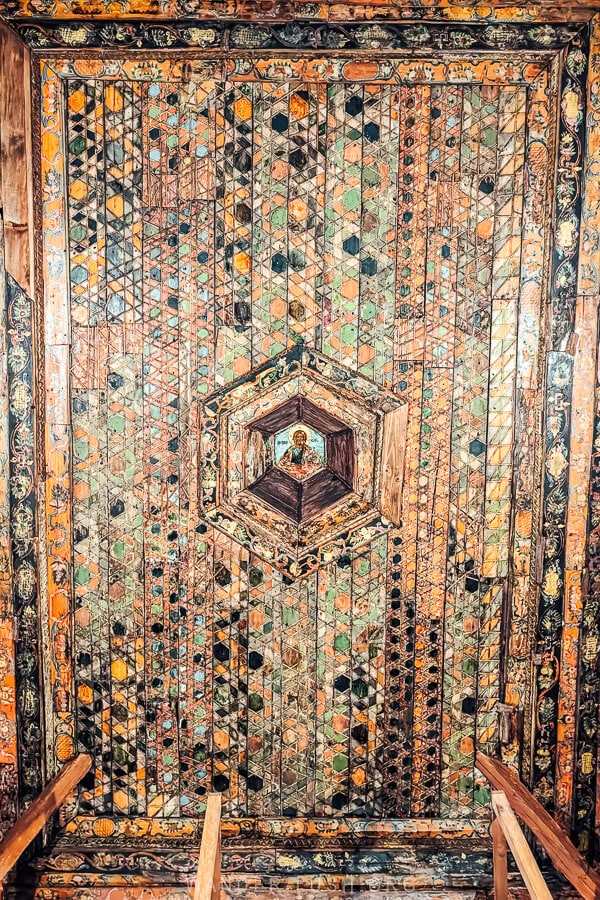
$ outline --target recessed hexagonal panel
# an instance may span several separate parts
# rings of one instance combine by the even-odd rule
[[[291,577],[316,569],[321,562],[337,559],[350,548],[372,539],[397,520],[402,486],[403,438],[406,408],[392,393],[300,344],[207,399],[204,409],[203,436],[202,506],[206,519]],[[382,459],[385,463],[387,488],[381,485]]]
[[[304,481],[323,469],[326,463],[326,444],[324,436],[315,429],[311,429],[303,421],[297,421],[289,428],[285,428],[273,436],[274,452],[274,464],[295,480]]]

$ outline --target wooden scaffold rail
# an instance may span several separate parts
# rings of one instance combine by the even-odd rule
[[[193,900],[219,900],[220,896],[221,872],[221,835],[220,831],[222,799],[220,793],[212,793],[208,796],[202,834],[197,873],[194,887]]]
[[[63,803],[74,788],[89,771],[92,764],[91,756],[81,754],[66,763],[60,772],[48,784],[23,814],[6,834],[0,844],[0,899],[2,895],[2,887],[6,878],[23,853]]]

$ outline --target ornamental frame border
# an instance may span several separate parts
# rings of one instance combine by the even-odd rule
[[[537,399],[534,410],[516,427],[525,430],[542,422],[546,451],[543,497],[533,498],[531,534],[543,533],[546,546],[558,546],[558,553],[543,554],[541,584],[548,586],[548,574],[558,568],[566,575],[565,535],[571,468],[570,405],[578,400],[565,373],[578,367],[573,347],[581,309],[593,303],[598,287],[600,263],[594,261],[594,235],[600,231],[600,211],[584,205],[584,193],[588,183],[597,184],[600,178],[590,166],[584,173],[586,124],[600,142],[600,102],[596,95],[591,112],[585,105],[593,89],[587,83],[586,28],[577,33],[569,45],[552,53],[543,53],[555,73],[561,68],[557,143],[558,153],[551,256],[543,268],[550,279],[546,292],[551,302],[552,325],[547,370],[534,390],[546,384],[546,400]],[[536,624],[527,612],[517,625],[528,629],[527,647],[535,646],[532,708],[537,722],[525,730],[524,743],[533,754],[519,761],[523,776],[550,808],[566,777],[567,805],[560,810],[563,823],[572,826],[579,848],[592,854],[595,806],[595,773],[597,758],[597,730],[589,725],[599,701],[597,670],[600,659],[598,609],[600,602],[600,386],[597,381],[589,513],[589,539],[586,563],[578,568],[579,581],[574,602],[563,579],[556,596],[541,588]],[[52,573],[69,564],[67,504],[50,512],[51,497],[70,496],[68,418],[46,415],[57,397],[52,385],[52,369],[68,359],[68,335],[62,323],[49,322],[44,309],[44,214],[43,181],[35,180],[36,267],[34,340],[35,380],[38,395],[46,398],[43,413],[36,417],[37,458],[40,481],[37,503],[50,514],[44,526],[40,514],[39,607],[42,647],[50,647],[49,670],[53,684],[45,683],[39,706],[46,709],[46,766],[41,754],[37,762],[41,779],[45,768],[51,775],[62,755],[52,756],[62,738],[68,749],[68,709],[56,713],[57,689],[70,682],[69,627],[64,617],[49,623],[49,604],[64,596],[64,582],[57,584]],[[34,170],[42,174],[42,63],[53,67],[59,58],[76,61],[98,59],[99,51],[65,49],[32,51],[34,90],[32,108]],[[581,721],[568,723],[566,716],[576,703],[575,685],[566,691],[563,632],[582,622],[581,644],[595,640],[595,653],[580,652],[577,637],[569,644],[568,673],[578,672],[577,695],[583,703]],[[214,52],[189,50],[185,56],[192,70],[204,68],[203,61],[215,60]],[[139,51],[105,51],[102,58],[141,63]],[[549,696],[557,699],[552,720],[540,726],[539,709]],[[21,699],[27,676],[17,671],[18,715],[21,724],[28,718]],[[565,462],[558,481],[549,469],[548,458],[557,451]],[[549,609],[561,618],[560,626],[548,632],[542,624]],[[542,750],[551,759],[551,803],[548,796],[548,770],[534,754]],[[506,60],[515,56],[498,51],[473,55],[475,59]],[[51,445],[65,464],[55,469],[48,462]],[[600,22],[592,25],[595,52],[600,56]],[[563,746],[570,742],[571,751],[560,757],[556,739],[560,726]],[[537,593],[538,574],[533,566],[525,581]],[[381,49],[365,56],[365,60],[399,56]],[[25,634],[22,609],[14,607],[19,633]],[[29,764],[28,749],[20,746],[20,770]],[[263,53],[236,54],[242,60],[265,57]],[[563,613],[567,602],[573,614],[563,628]],[[59,643],[67,649],[64,659],[55,652]],[[61,342],[49,344],[50,328]],[[66,553],[56,549],[66,534]],[[504,666],[511,666],[509,651],[504,653]],[[514,673],[504,672],[504,681],[514,681]],[[552,675],[550,688],[547,682],[549,658]],[[166,62],[169,52],[153,54]],[[535,484],[540,485],[542,472],[535,472]],[[561,696],[564,721],[559,722]],[[328,55],[344,59],[343,51]],[[580,462],[576,472],[586,478]],[[315,50],[301,56],[314,59]],[[519,766],[517,755],[507,759]],[[520,453],[530,452],[526,442]],[[46,552],[52,545],[54,557]]]

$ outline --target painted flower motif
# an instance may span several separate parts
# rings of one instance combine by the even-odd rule
[[[575,76],[580,76],[585,70],[587,59],[580,47],[573,47],[567,55],[566,66],[569,72]]]
[[[132,67],[132,77],[135,79],[147,81],[156,81],[160,80],[161,72],[160,68],[156,63],[149,61],[144,61],[137,64]]]
[[[568,463],[560,449],[556,448],[551,451],[546,460],[546,469],[551,474],[554,479],[558,480],[568,466]]]
[[[565,290],[575,286],[576,280],[576,269],[569,261],[562,263],[558,270],[555,281],[557,286],[561,289]],[[570,249],[571,249],[575,246],[574,243]]]
[[[241,25],[236,27],[232,30],[231,37],[231,42],[232,46],[242,49],[258,49],[268,45],[271,35],[270,30],[263,26]]]
[[[347,46],[350,42],[350,38],[340,30],[332,29],[327,29],[322,36],[320,43],[324,47],[330,49],[339,49]]]
[[[151,27],[146,29],[146,38],[153,46],[161,48],[166,48],[172,46],[177,42],[178,36],[172,29],[164,27]]]
[[[93,42],[94,38],[94,30],[92,26],[84,25],[63,25],[56,29],[56,34],[59,41],[71,46],[85,46]]]
[[[306,29],[295,23],[289,23],[280,28],[278,34],[281,41],[285,44],[295,47],[299,46],[306,42],[310,43],[314,33],[312,29]]]
[[[581,101],[580,94],[572,89],[564,92],[562,97],[561,106],[564,117],[568,125],[573,128],[577,126],[582,116]]]
[[[23,369],[27,363],[28,355],[24,348],[21,345],[11,346],[8,352],[8,363],[11,373],[17,373]]]
[[[574,245],[578,234],[577,220],[573,217],[559,223],[557,231],[557,242],[563,252],[568,252]]]
[[[391,29],[385,28],[377,24],[360,27],[356,33],[356,40],[361,47],[366,47],[372,49],[379,49],[383,47],[393,47],[397,46],[398,42],[394,33]]]
[[[562,617],[560,612],[555,609],[548,609],[543,615],[540,620],[540,632],[548,637],[552,637],[560,630],[562,623]],[[553,676],[549,679],[547,686],[553,682]],[[542,676],[540,676],[540,686],[542,686]]]
[[[568,362],[558,359],[552,367],[551,372],[552,387],[557,388],[565,388],[571,381],[572,375],[571,368]],[[566,456],[566,448],[563,447],[563,451]]]
[[[544,580],[544,594],[555,599],[559,594],[561,581],[557,572],[553,570],[546,572]]]
[[[23,563],[18,569],[15,575],[15,590],[17,595],[24,601],[31,599],[34,594],[36,586],[36,572],[33,566],[28,563]]]
[[[39,27],[33,27],[27,26],[19,29],[19,33],[25,43],[34,48],[48,47],[51,43],[49,35]]]
[[[554,43],[557,37],[556,31],[551,25],[541,25],[528,29],[527,35],[532,42],[545,47],[551,47]]]
[[[461,30],[452,30],[449,34],[449,42],[453,48],[462,49],[467,49],[477,42],[477,38],[470,32],[465,29]]]
[[[556,707],[554,700],[548,697],[544,697],[540,702],[538,706],[538,715],[541,722],[546,723],[552,721]]]
[[[204,28],[191,27],[181,29],[181,38],[191,45],[203,47],[216,46],[219,41],[219,32],[213,28]]]
[[[409,46],[414,47],[422,46],[428,43],[430,35],[429,29],[422,25],[410,25],[402,32],[404,40]]]
[[[406,73],[406,77],[407,81],[415,83],[420,83],[432,81],[434,77],[434,70],[432,66],[424,64],[416,65],[409,68]]]
[[[114,44],[120,45],[131,41],[135,36],[135,27],[116,22],[111,22],[102,26],[99,33],[103,41]]]
[[[26,412],[29,408],[31,403],[31,392],[28,385],[21,381],[17,381],[12,386],[10,398],[11,410],[15,415],[19,416]]]
[[[513,26],[506,24],[489,25],[482,31],[482,40],[490,46],[500,49],[509,49],[520,46],[525,41],[519,29]]]
[[[33,445],[33,433],[31,427],[26,422],[22,422],[14,435],[14,445],[16,450],[19,454],[30,450]]]
[[[15,725],[4,713],[0,713],[0,741],[5,745],[9,743],[14,736],[16,730]]]
[[[31,479],[25,475],[20,474],[12,477],[10,481],[11,494],[18,502],[28,495],[31,486]]]
[[[281,866],[291,870],[298,869],[302,868],[303,864],[302,860],[298,855],[291,856],[293,855],[278,854],[278,864]]]
[[[269,64],[265,69],[265,74],[267,78],[272,78],[278,80],[285,80],[294,77],[294,70],[293,66],[282,61],[277,61],[279,62]]]

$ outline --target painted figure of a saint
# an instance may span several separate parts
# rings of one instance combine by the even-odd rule
[[[291,443],[278,461],[278,466],[296,479],[303,480],[323,468],[324,461],[321,457],[310,445],[310,436],[306,428],[295,427],[291,435]]]

